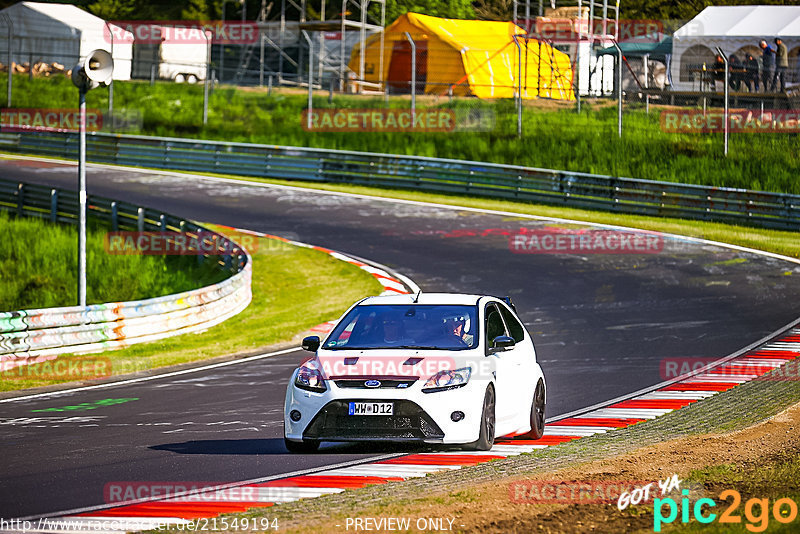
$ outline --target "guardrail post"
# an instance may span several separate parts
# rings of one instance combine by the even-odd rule
[[[22,217],[24,208],[24,187],[25,187],[23,183],[18,183],[17,200],[17,212],[18,216]]]
[[[51,208],[50,219],[53,223],[57,222],[58,204],[58,191],[55,189],[51,189]]]
[[[195,231],[197,235],[198,248],[197,257],[198,261],[198,265],[201,266],[204,262],[205,258],[205,254],[203,252],[205,239],[204,239],[202,234],[195,228],[191,231]]]
[[[118,231],[118,205],[116,201],[112,201],[111,206],[111,219],[112,231]]]
[[[140,207],[139,207],[137,211],[137,228],[139,232],[143,232],[144,230],[144,208]]]
[[[120,145],[122,142],[122,138],[118,136],[114,137],[114,154],[113,156],[114,160],[114,164],[119,163],[120,151]]]

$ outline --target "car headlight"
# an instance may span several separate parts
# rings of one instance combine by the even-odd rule
[[[467,367],[455,370],[447,370],[441,371],[430,377],[423,386],[422,391],[425,393],[430,393],[463,387],[468,381],[471,375],[471,368]]]
[[[294,384],[298,388],[314,392],[323,392],[327,390],[324,379],[320,371],[312,361],[304,363],[299,369]]]

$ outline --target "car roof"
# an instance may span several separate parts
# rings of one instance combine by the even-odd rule
[[[369,297],[358,304],[363,305],[405,305],[410,304],[433,305],[474,305],[484,296],[480,295],[453,293],[423,293],[419,294],[404,294]]]

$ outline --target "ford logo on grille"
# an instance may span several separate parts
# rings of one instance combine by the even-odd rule
[[[376,380],[368,380],[364,382],[364,385],[369,388],[375,388],[380,387],[381,383],[380,381]]]

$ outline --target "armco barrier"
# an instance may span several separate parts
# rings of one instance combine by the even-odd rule
[[[26,364],[56,358],[59,354],[95,352],[207,329],[237,314],[247,307],[251,299],[251,280],[252,262],[247,252],[218,234],[195,224],[158,211],[89,195],[87,218],[107,221],[112,230],[185,232],[188,237],[198,237],[211,247],[223,247],[198,257],[198,262],[216,262],[217,268],[232,275],[219,283],[187,292],[138,301],[31,310],[0,313],[0,369],[4,370]],[[77,223],[78,196],[76,192],[0,180],[0,208],[22,216],[43,217],[55,222]]]
[[[790,230],[800,230],[800,196],[747,190],[692,185],[468,161],[293,147],[94,133],[87,136],[87,159],[91,161],[165,169],[221,173],[282,179],[355,184],[514,199],[533,202],[627,213],[715,221]],[[0,135],[0,146],[10,152],[77,158],[77,133],[25,133]]]

